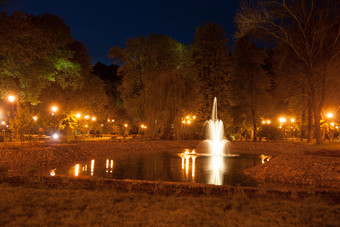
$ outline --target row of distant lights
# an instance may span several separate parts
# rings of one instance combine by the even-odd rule
[[[184,118],[186,119],[181,122],[184,124],[191,124],[192,121],[196,119],[196,116],[191,117],[191,115],[190,117],[189,115]]]
[[[288,120],[285,118],[279,118],[280,125],[281,124],[282,124],[286,122]],[[271,120],[265,120],[261,122],[263,123],[261,124],[271,124]],[[294,120],[296,119],[292,118],[290,119],[291,123],[294,123],[296,121]]]
[[[286,122],[287,120],[288,119],[281,117],[283,118],[279,118],[280,125],[279,128],[282,128],[282,124]],[[334,114],[333,116],[333,113],[327,113],[326,115],[328,119],[333,118]],[[265,120],[261,122],[263,123],[261,124],[271,124],[271,120]],[[296,122],[295,121],[295,118],[291,118],[290,121],[292,123]],[[336,123],[332,122],[329,124],[333,127],[336,125],[334,124]],[[337,129],[340,127],[338,126],[334,127]]]

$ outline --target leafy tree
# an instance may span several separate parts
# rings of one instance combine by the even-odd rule
[[[124,101],[125,108],[136,122],[146,122],[148,126],[148,131],[153,137],[158,136],[158,132],[161,132],[162,137],[166,139],[170,138],[172,125],[176,119],[180,119],[182,108],[184,106],[190,106],[190,102],[195,92],[195,78],[190,75],[186,69],[187,49],[181,44],[167,36],[152,34],[147,37],[143,36],[133,39],[129,39],[126,43],[126,48],[112,47],[110,52],[110,56],[123,62],[120,73],[123,75],[122,84],[120,88],[121,96]]]
[[[32,117],[33,116],[29,107],[30,106],[24,105],[17,113],[16,118],[11,120],[11,129],[14,133],[15,135],[19,135],[22,141],[23,139],[24,141],[24,135],[29,135],[35,132],[36,132],[36,124]]]
[[[287,44],[298,60],[303,65],[303,69],[299,75],[299,80],[307,93],[309,109],[314,113],[315,134],[316,142],[321,143],[320,123],[321,115],[327,97],[327,93],[330,82],[335,75],[334,69],[340,54],[340,44],[339,40],[340,34],[340,19],[339,15],[340,9],[340,2],[336,0],[323,1],[313,0],[305,0],[299,1],[293,0],[285,1],[277,0],[267,1],[261,0],[256,6],[243,4],[235,19],[238,28],[237,37],[241,37],[255,32],[264,34],[272,38],[279,43]],[[309,125],[313,124],[310,120]]]
[[[108,103],[105,107],[105,112],[108,119],[114,117],[117,121],[120,117],[123,121],[123,119],[127,119],[122,99],[118,89],[122,83],[122,77],[118,75],[118,65],[106,65],[98,61],[93,67],[93,74],[99,77],[104,83],[105,92],[108,99]]]
[[[268,92],[271,87],[271,82],[267,73],[264,69],[265,61],[267,57],[267,53],[264,49],[260,49],[246,37],[236,40],[234,51],[232,53],[232,79],[231,81],[234,105],[239,107],[236,108],[238,117],[239,123],[244,122],[246,129],[248,125],[252,125],[253,129],[254,141],[256,141],[256,134],[258,125],[261,115],[263,116],[268,111],[268,105],[271,101],[267,98],[270,97]],[[241,118],[239,112],[243,113]]]
[[[46,14],[39,16],[28,15],[21,12],[16,12],[9,16],[6,14],[1,14],[0,25],[0,88],[2,99],[9,93],[16,93],[20,102],[38,103],[41,92],[43,88],[52,83],[56,83],[64,88],[71,87],[76,87],[80,76],[79,71],[80,65],[70,60],[73,56],[73,52],[67,46],[75,41],[71,36],[71,32],[68,26],[58,17]]]
[[[222,27],[214,23],[208,23],[205,25],[197,28],[194,41],[190,46],[191,50],[192,66],[196,75],[198,75],[198,80],[201,94],[200,107],[200,112],[199,114],[202,119],[208,120],[210,117],[214,97],[217,97],[219,109],[219,118],[223,120],[226,124],[229,120],[228,115],[229,105],[228,101],[230,96],[228,84],[229,78],[229,67],[230,59],[228,54],[227,41],[226,35]]]
[[[46,110],[50,110],[52,103],[57,103],[59,107],[59,116],[65,116],[60,118],[60,121],[67,122],[75,122],[71,119],[75,117],[73,112],[81,112],[83,115],[88,114],[94,115],[98,118],[106,119],[105,112],[105,107],[108,103],[108,99],[104,89],[104,83],[98,76],[91,73],[92,69],[91,63],[91,59],[87,53],[86,49],[82,43],[74,42],[69,47],[74,53],[71,59],[72,61],[77,63],[80,67],[80,77],[77,86],[67,88],[63,87],[56,83],[51,84],[42,90],[42,94],[40,98],[42,102],[39,106],[41,112],[45,112]],[[72,132],[73,128],[72,124],[67,123],[66,125],[70,125],[69,130],[65,130],[65,132]],[[47,111],[46,115],[50,115],[50,111]]]

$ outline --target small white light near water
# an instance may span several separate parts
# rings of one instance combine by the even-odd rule
[[[57,169],[53,169],[51,170],[50,171],[50,176],[55,176],[56,175],[55,170]]]
[[[59,134],[55,133],[52,135],[53,140],[54,139],[59,139]]]

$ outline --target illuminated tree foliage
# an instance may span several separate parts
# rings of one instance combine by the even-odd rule
[[[97,116],[95,117],[105,119],[105,107],[108,103],[108,98],[105,93],[103,81],[96,75],[95,76],[92,72],[91,57],[86,53],[86,49],[82,43],[74,42],[69,47],[73,53],[73,57],[69,59],[80,66],[81,72],[81,77],[79,78],[77,86],[65,88],[57,83],[51,83],[43,89],[40,98],[41,102],[38,106],[40,112],[48,112],[45,114],[49,115],[50,110],[52,103],[59,105],[59,110],[58,114],[60,122],[60,127],[66,133],[74,132],[75,126],[74,128],[75,111],[84,114],[82,115],[89,114]]]
[[[190,109],[196,89],[195,82],[195,78],[188,73],[186,65],[187,63],[187,49],[181,44],[167,36],[152,34],[147,37],[143,36],[126,41],[126,48],[112,47],[110,56],[115,59],[120,59],[123,63],[120,69],[123,76],[122,85],[120,89],[125,108],[132,117],[134,117],[135,121],[146,122],[149,127],[148,132],[155,136],[159,135],[166,139],[171,138],[171,128],[173,124],[179,125],[180,117],[184,107]]]
[[[34,104],[39,103],[39,96],[43,88],[52,83],[56,83],[63,88],[73,87],[74,88],[78,86],[78,81],[80,77],[80,65],[72,61],[73,51],[67,46],[74,42],[69,27],[58,17],[46,14],[39,16],[28,15],[20,12],[15,12],[10,16],[6,14],[1,14],[0,23],[0,88],[2,99],[9,93],[15,93],[19,98],[20,102],[29,102]]]
[[[298,63],[303,65],[302,69],[295,78],[296,82],[302,85],[307,94],[309,113],[313,114],[314,120],[309,115],[309,141],[311,141],[311,126],[314,122],[315,127],[314,134],[317,143],[321,143],[320,123],[322,110],[327,99],[329,85],[333,78],[337,76],[335,68],[340,55],[340,2],[336,0],[273,0],[269,1],[261,0],[256,6],[243,4],[235,19],[238,28],[237,37],[241,37],[251,33],[265,35],[269,36],[279,43],[283,43],[289,47],[296,57]]]
[[[218,102],[219,118],[223,120],[226,124],[231,119],[228,117],[229,105],[229,99],[230,95],[228,86],[230,66],[230,59],[228,55],[227,41],[225,32],[224,32],[222,27],[214,23],[209,23],[204,26],[201,26],[197,28],[194,40],[190,47],[192,52],[192,61],[194,72],[199,78],[200,89],[202,97],[200,104],[200,117],[206,120],[210,119],[210,116],[214,97],[217,97]]]

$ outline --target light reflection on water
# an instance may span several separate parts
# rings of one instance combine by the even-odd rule
[[[224,158],[221,156],[211,156],[210,159],[209,164],[209,168],[211,172],[210,175],[209,180],[209,184],[220,185],[224,184],[223,183],[224,164],[224,162],[223,164]]]
[[[115,156],[100,159],[92,160],[88,162],[78,163],[72,166],[64,166],[55,170],[56,175],[83,176],[94,176],[110,178],[123,179],[154,180],[181,182],[193,182],[220,185],[230,185],[255,186],[256,183],[242,174],[242,170],[262,163],[258,155],[243,155],[227,157],[223,156],[202,156],[192,153],[185,155],[180,155],[172,152],[168,153],[157,152],[144,154],[139,153],[131,155],[114,157]]]

